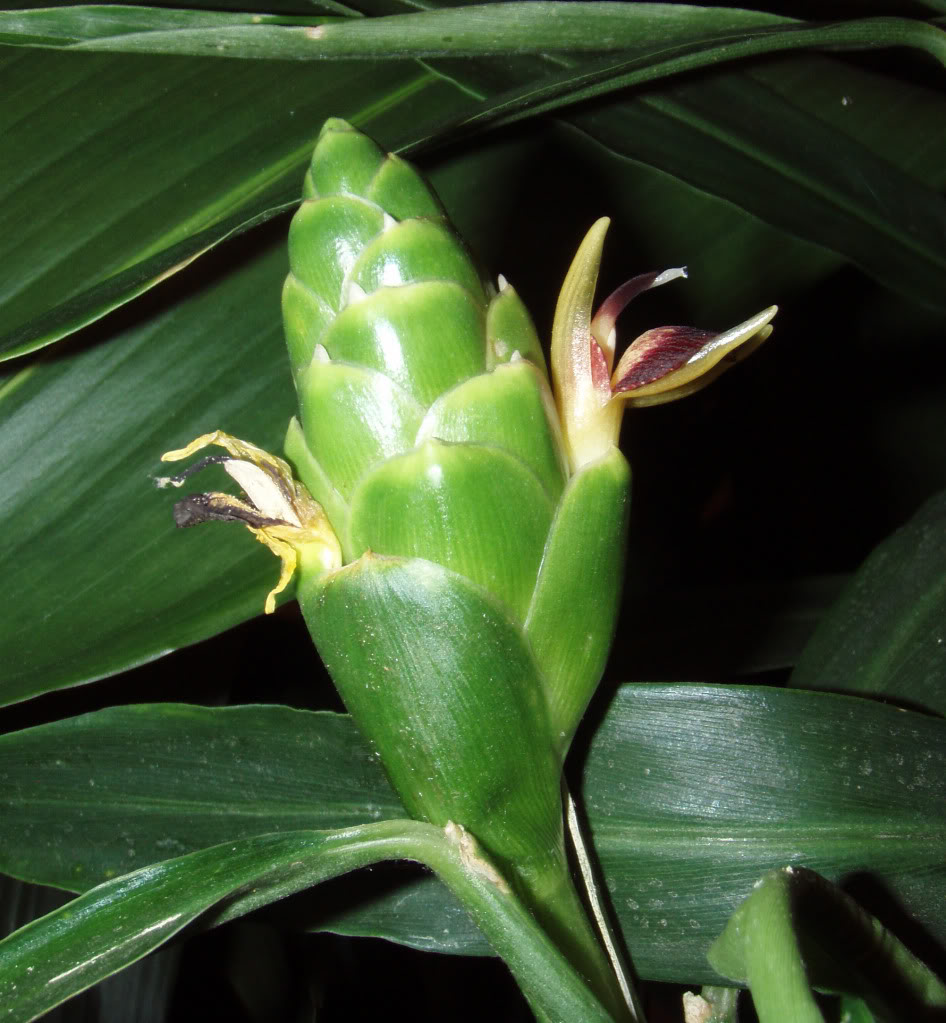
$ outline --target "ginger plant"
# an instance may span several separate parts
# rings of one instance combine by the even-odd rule
[[[684,275],[683,269],[636,276],[591,313],[607,219],[593,225],[577,254],[558,298],[551,348],[553,398],[540,340],[515,290],[503,279],[495,289],[481,278],[435,196],[415,170],[336,118],[324,125],[306,177],[303,202],[289,229],[290,272],[283,291],[283,313],[300,410],[287,433],[286,452],[299,478],[285,461],[218,430],[162,457],[174,463],[212,445],[226,449],[159,483],[180,486],[206,464],[220,462],[244,490],[245,500],[217,492],[187,496],[175,506],[178,525],[240,520],[280,558],[284,569],[265,609],[296,572],[298,599],[313,639],[346,704],[412,816],[449,830],[488,856],[482,868],[506,896],[521,900],[615,1018],[639,1012],[616,956],[608,957],[570,876],[564,825],[561,770],[576,728],[603,670],[617,613],[628,510],[629,468],[617,445],[623,407],[672,400],[695,391],[768,336],[775,306],[722,334],[676,326],[647,331],[615,363],[616,317],[636,294]]]

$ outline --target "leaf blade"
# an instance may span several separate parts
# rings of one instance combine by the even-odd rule
[[[0,942],[0,987],[8,1017],[15,1023],[25,1023],[168,941],[190,922],[211,912],[217,921],[228,920],[342,872],[389,858],[418,859],[435,868],[467,901],[505,959],[537,1011],[607,1023],[608,1016],[519,903],[473,869],[457,844],[431,825],[400,820],[331,832],[296,832],[284,835],[266,835],[207,849],[151,866],[97,887],[66,906],[25,927]]]
[[[941,623],[946,619],[946,556],[942,541],[946,520],[946,493],[941,493],[928,500],[910,521],[874,550],[817,627],[791,677],[790,685],[804,689],[839,691],[899,699],[939,714],[946,714],[946,651]]]
[[[762,873],[788,863],[805,866],[854,890],[867,909],[876,890],[861,879],[871,877],[939,941],[945,936],[937,908],[946,886],[940,854],[946,829],[940,794],[946,786],[943,721],[852,697],[753,686],[623,685],[590,744],[583,766],[585,808],[610,894],[638,973],[644,978],[674,982],[720,982],[704,960],[709,945]],[[143,783],[153,774],[158,792],[175,783],[169,771],[192,776],[202,798],[173,822],[166,812],[132,817],[137,858],[123,857],[123,837],[90,829],[75,812],[88,791],[86,775],[77,775],[53,807],[29,807],[31,763],[44,762],[34,743],[45,735],[51,760],[68,727],[86,729],[85,749],[102,751],[109,721],[125,721],[125,751],[113,746],[116,765],[132,764],[137,751],[134,709],[118,709],[0,739],[6,783],[14,791],[19,777],[25,797],[10,838],[33,826],[35,839],[26,846],[31,874],[19,867],[14,873],[75,889],[68,865],[52,859],[57,847],[73,849],[76,858],[94,862],[96,841],[110,842],[118,868],[143,865],[163,836],[192,832],[211,842],[233,839],[244,825],[207,808],[227,801],[226,761],[216,773],[198,764],[205,742],[191,742],[183,729],[156,721],[153,743],[144,729]],[[340,884],[328,910],[317,906],[292,922],[344,934],[380,936],[426,949],[482,955],[484,946],[456,902],[432,878],[379,874],[363,902],[351,897],[364,886]],[[342,748],[357,766],[355,795],[342,818],[312,817],[317,821],[369,819],[398,812],[380,771],[365,773],[371,757],[348,717],[270,708],[185,711],[204,720],[196,736],[229,732],[246,752],[244,776],[299,772],[298,737],[330,728],[324,760]],[[291,786],[265,788],[266,811],[248,825],[274,830],[304,822],[291,791],[314,792],[319,771],[333,784],[338,781],[319,753],[309,764],[313,776],[293,777]],[[249,733],[269,731],[271,742],[243,740],[254,713],[261,716]],[[15,866],[7,847],[0,864],[8,872]]]

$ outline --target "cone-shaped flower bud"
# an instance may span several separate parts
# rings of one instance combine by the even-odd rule
[[[539,341],[527,310],[503,277],[496,286],[482,278],[421,175],[341,121],[331,120],[320,135],[289,236],[290,271],[283,293],[284,322],[300,408],[287,433],[286,452],[305,487],[285,477],[282,462],[230,438],[206,437],[165,458],[185,457],[211,441],[228,447],[226,466],[251,501],[206,494],[181,515],[241,519],[282,557],[285,574],[294,556],[299,562],[298,599],[312,635],[352,715],[376,748],[408,811],[445,828],[451,821],[475,837],[582,971],[608,996],[611,984],[570,882],[562,835],[560,780],[563,757],[604,667],[618,607],[628,507],[629,468],[615,446],[624,402],[695,388],[698,374],[713,370],[736,346],[762,333],[771,315],[720,337],[676,328],[645,334],[613,370],[615,317],[633,294],[682,274],[682,270],[639,278],[619,290],[592,322],[591,311],[606,220],[595,225],[576,256],[559,299],[552,345],[553,397]]]
[[[630,301],[643,291],[686,276],[685,267],[644,274],[629,280],[607,298],[592,318],[592,310],[603,243],[610,220],[602,218],[590,228],[570,267],[558,300],[552,338],[552,372],[569,461],[573,471],[598,459],[617,444],[624,407],[628,405],[642,406],[676,400],[704,387],[729,366],[757,348],[771,333],[770,322],[777,312],[775,305],[723,333],[678,326],[661,327],[645,332],[628,347],[614,369],[617,318]]]

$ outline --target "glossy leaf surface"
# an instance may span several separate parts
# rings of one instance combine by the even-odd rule
[[[258,61],[251,64],[197,57],[159,58],[118,54],[68,54],[8,47],[0,72],[11,109],[31,113],[3,127],[15,132],[5,175],[8,243],[0,266],[8,286],[1,348],[13,354],[50,342],[134,296],[232,230],[298,196],[298,177],[319,124],[328,113],[342,114],[375,131],[372,119],[383,113],[383,139],[410,140],[419,104],[446,123],[472,109],[469,99],[413,64],[371,65],[370,75],[356,66]],[[640,134],[632,157],[652,162],[736,203],[760,201],[754,211],[802,234],[821,230],[821,216],[792,182],[805,179],[817,194],[839,174],[828,167],[776,171],[796,193],[794,214],[781,196],[741,184],[738,169],[750,166],[737,147],[706,162],[692,162],[693,144],[675,112],[653,108],[648,115],[678,125],[660,133],[676,151],[656,151],[651,133]],[[893,243],[873,250],[860,248],[857,225],[831,235],[828,243],[913,290],[904,261],[919,258],[919,287],[934,267],[922,268],[942,214],[927,202],[926,216],[910,222],[901,217],[902,198],[890,204],[862,208],[854,217],[874,224]],[[645,46],[638,81],[745,55],[732,43],[701,53],[693,40],[773,22],[771,14],[655,5],[648,11],[617,7],[619,17],[642,19],[635,32],[673,24],[684,44],[698,49],[681,68],[662,67],[664,52]],[[552,109],[581,97],[586,70],[558,85],[551,102],[533,84],[551,71],[523,57],[513,80],[528,81],[515,109]],[[915,22],[900,22],[901,38],[880,18],[859,27],[862,44],[939,40],[940,30]],[[841,94],[850,102],[844,130],[881,123],[855,89],[857,72],[842,73]],[[758,125],[777,123],[788,154],[798,153],[797,116],[781,117],[768,98],[755,96]],[[920,101],[911,105],[910,123],[920,129],[937,124],[936,95],[918,88]],[[42,16],[54,22],[95,17],[95,8],[55,8],[50,12],[8,12],[16,23]],[[121,8],[117,16],[135,18],[208,19],[208,13]],[[893,163],[913,162],[913,148],[899,144],[904,122],[893,127],[885,156]],[[890,192],[883,169],[874,167],[863,177],[865,194]],[[820,42],[791,27],[784,38],[788,48]],[[463,76],[483,97],[505,85],[479,85],[471,63]],[[488,122],[501,115],[503,103],[491,98],[479,113]],[[806,82],[792,102],[804,110],[816,85]],[[885,106],[910,87],[893,82],[880,101]],[[140,144],[128,146],[126,125],[140,126]],[[441,13],[475,25],[474,12],[446,11]],[[232,98],[224,111],[212,99],[218,92]],[[161,97],[142,112],[141,95]],[[623,83],[606,80],[596,91],[611,91]],[[763,138],[752,138],[751,149],[761,155]],[[103,8],[101,17],[113,22],[116,9]],[[607,115],[615,130],[625,114]],[[756,132],[753,122],[742,124],[741,131]],[[341,29],[373,30],[363,23]],[[823,118],[824,105],[808,108]],[[703,137],[701,150],[717,144]],[[771,166],[758,168],[771,181]]]
[[[869,911],[875,898],[891,899],[940,939],[943,934],[938,908],[946,886],[940,854],[946,833],[943,721],[851,697],[735,686],[630,685],[621,687],[588,748],[582,767],[583,800],[614,906],[641,977],[686,982],[720,980],[706,964],[705,954],[735,908],[765,871],[788,864],[808,867],[852,890]],[[0,867],[32,880],[81,890],[103,878],[106,869],[132,869],[150,862],[155,853],[196,849],[192,835],[210,843],[286,828],[398,815],[397,803],[348,718],[267,708],[216,710],[153,707],[113,710],[4,737],[0,742],[6,820],[14,822]],[[366,902],[352,909],[352,896],[364,879],[334,892],[329,908],[311,910],[311,925],[347,933],[384,936],[422,948],[483,953],[483,942],[433,880],[398,873],[368,886]],[[218,813],[235,784],[245,790],[232,815]],[[56,766],[55,759],[91,765],[82,773]],[[154,790],[174,792],[174,800],[154,799]],[[37,772],[34,765],[48,796],[37,800]],[[183,848],[160,844],[175,835]],[[103,752],[103,736],[115,737]]]
[[[95,1023],[111,1023],[125,1019],[133,1019],[138,1023],[164,1023],[171,1010],[175,982],[179,976],[182,958],[180,946],[172,944],[157,951],[70,1000],[69,1007],[58,1012],[64,1023],[68,1020],[83,1018]],[[66,893],[0,876],[0,905],[4,906],[0,919],[0,940],[18,928],[63,906],[71,897]],[[46,1016],[51,1023],[55,1016]]]
[[[222,239],[298,200],[304,168],[322,120],[333,113],[364,123],[382,116],[391,140],[410,122],[395,112],[409,102],[414,117],[422,94],[438,112],[450,108],[454,89],[415,65],[386,65],[366,77],[359,66],[333,64],[330,72],[310,65],[140,56],[59,53],[3,47],[0,51],[0,87],[9,101],[0,126],[8,140],[2,163],[3,240],[0,244],[0,355],[16,355],[47,344],[96,319],[175,272]]]
[[[606,1023],[610,1019],[520,905],[467,865],[457,844],[430,826],[403,819],[332,832],[307,831],[245,839],[160,863],[104,884],[0,941],[0,990],[8,1020],[26,1023],[78,992],[147,954],[200,916],[205,921],[231,919],[343,872],[388,858],[419,859],[438,871],[481,919],[536,1011]]]
[[[209,535],[175,531],[170,514],[173,497],[153,489],[152,477],[161,472],[160,453],[210,429],[229,425],[277,449],[292,409],[292,387],[274,301],[242,308],[244,295],[277,294],[287,264],[281,242],[234,273],[197,292],[188,302],[141,310],[142,319],[116,324],[111,342],[98,335],[27,364],[8,364],[0,393],[2,468],[0,472],[0,513],[6,533],[0,573],[22,597],[6,613],[0,641],[3,672],[0,702],[8,703],[139,664],[260,612],[265,589],[276,578],[271,557],[238,530],[215,530]],[[160,608],[164,626],[157,630],[144,607]]]

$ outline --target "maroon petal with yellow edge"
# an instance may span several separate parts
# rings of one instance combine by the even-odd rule
[[[626,351],[619,362],[612,384],[612,390],[615,394],[632,390],[653,382],[684,365],[709,342],[719,335],[715,332],[682,326],[667,326],[650,329],[638,337]]]
[[[645,333],[624,353],[612,378],[612,401],[640,407],[676,400],[693,393],[710,383],[729,366],[754,350],[772,333],[770,322],[778,308],[773,306],[722,333],[686,327],[664,327]]]

